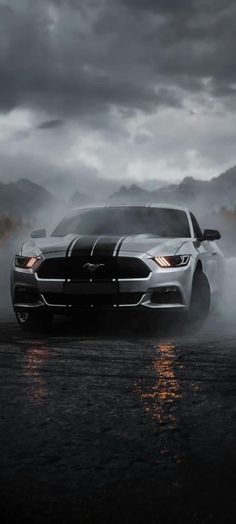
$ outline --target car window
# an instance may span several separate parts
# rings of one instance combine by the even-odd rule
[[[182,238],[191,237],[190,232],[189,223],[187,215],[184,211],[180,210],[164,208],[128,207],[110,207],[106,208],[100,208],[85,210],[81,210],[76,213],[74,212],[61,221],[52,234],[54,236],[62,236],[70,233],[74,233],[84,235],[127,235],[148,234],[160,237],[169,238]]]

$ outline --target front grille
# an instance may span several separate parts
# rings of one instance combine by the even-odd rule
[[[66,279],[87,281],[92,278],[95,281],[103,281],[121,278],[133,279],[140,278],[146,278],[150,275],[150,270],[146,264],[138,258],[126,257],[85,257],[80,256],[76,257],[52,258],[44,261],[40,266],[38,270],[38,277],[42,279]],[[90,271],[87,264],[97,264],[98,266],[94,271]]]
[[[44,297],[46,301],[49,305],[61,305],[84,306],[88,306],[93,305],[98,306],[129,305],[134,305],[138,303],[141,299],[143,295],[142,293],[130,293],[108,294],[84,294],[76,295],[56,293],[44,293]]]

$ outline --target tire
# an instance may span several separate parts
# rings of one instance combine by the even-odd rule
[[[205,274],[200,270],[196,270],[193,278],[191,299],[190,308],[187,314],[187,320],[191,328],[195,326],[197,328],[202,326],[206,320],[208,316],[209,311],[211,302],[211,295],[210,286],[207,278]]]
[[[53,319],[53,315],[49,312],[43,312],[35,311],[25,312],[17,310],[16,309],[15,313],[17,321],[22,330],[26,332],[45,332],[49,331],[52,326]]]

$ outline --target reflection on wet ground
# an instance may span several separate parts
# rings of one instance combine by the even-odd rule
[[[43,374],[42,370],[43,366],[51,356],[51,353],[47,347],[38,345],[35,344],[29,347],[25,353],[25,363],[23,371],[24,376],[28,379],[27,381],[29,385],[29,394],[35,401],[39,402],[43,400],[45,401],[48,395],[48,388],[46,383],[43,378]]]
[[[152,383],[145,387],[142,380],[138,381],[135,388],[142,401],[145,411],[151,415],[153,419],[160,423],[172,422],[172,423],[176,422],[175,412],[174,411],[173,406],[181,397],[181,393],[180,384],[175,374],[174,363],[175,365],[175,345],[172,343],[163,342],[157,345],[156,354],[156,358],[152,363],[153,369],[155,373],[155,377]]]

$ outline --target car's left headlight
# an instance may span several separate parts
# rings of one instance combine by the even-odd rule
[[[38,261],[40,257],[34,256],[23,256],[17,255],[15,258],[15,266],[19,268],[30,269],[32,269],[35,265],[37,261]]]
[[[172,256],[162,256],[154,257],[154,261],[158,264],[159,267],[163,268],[182,267],[187,266],[189,262],[190,258],[191,255],[176,255]]]

